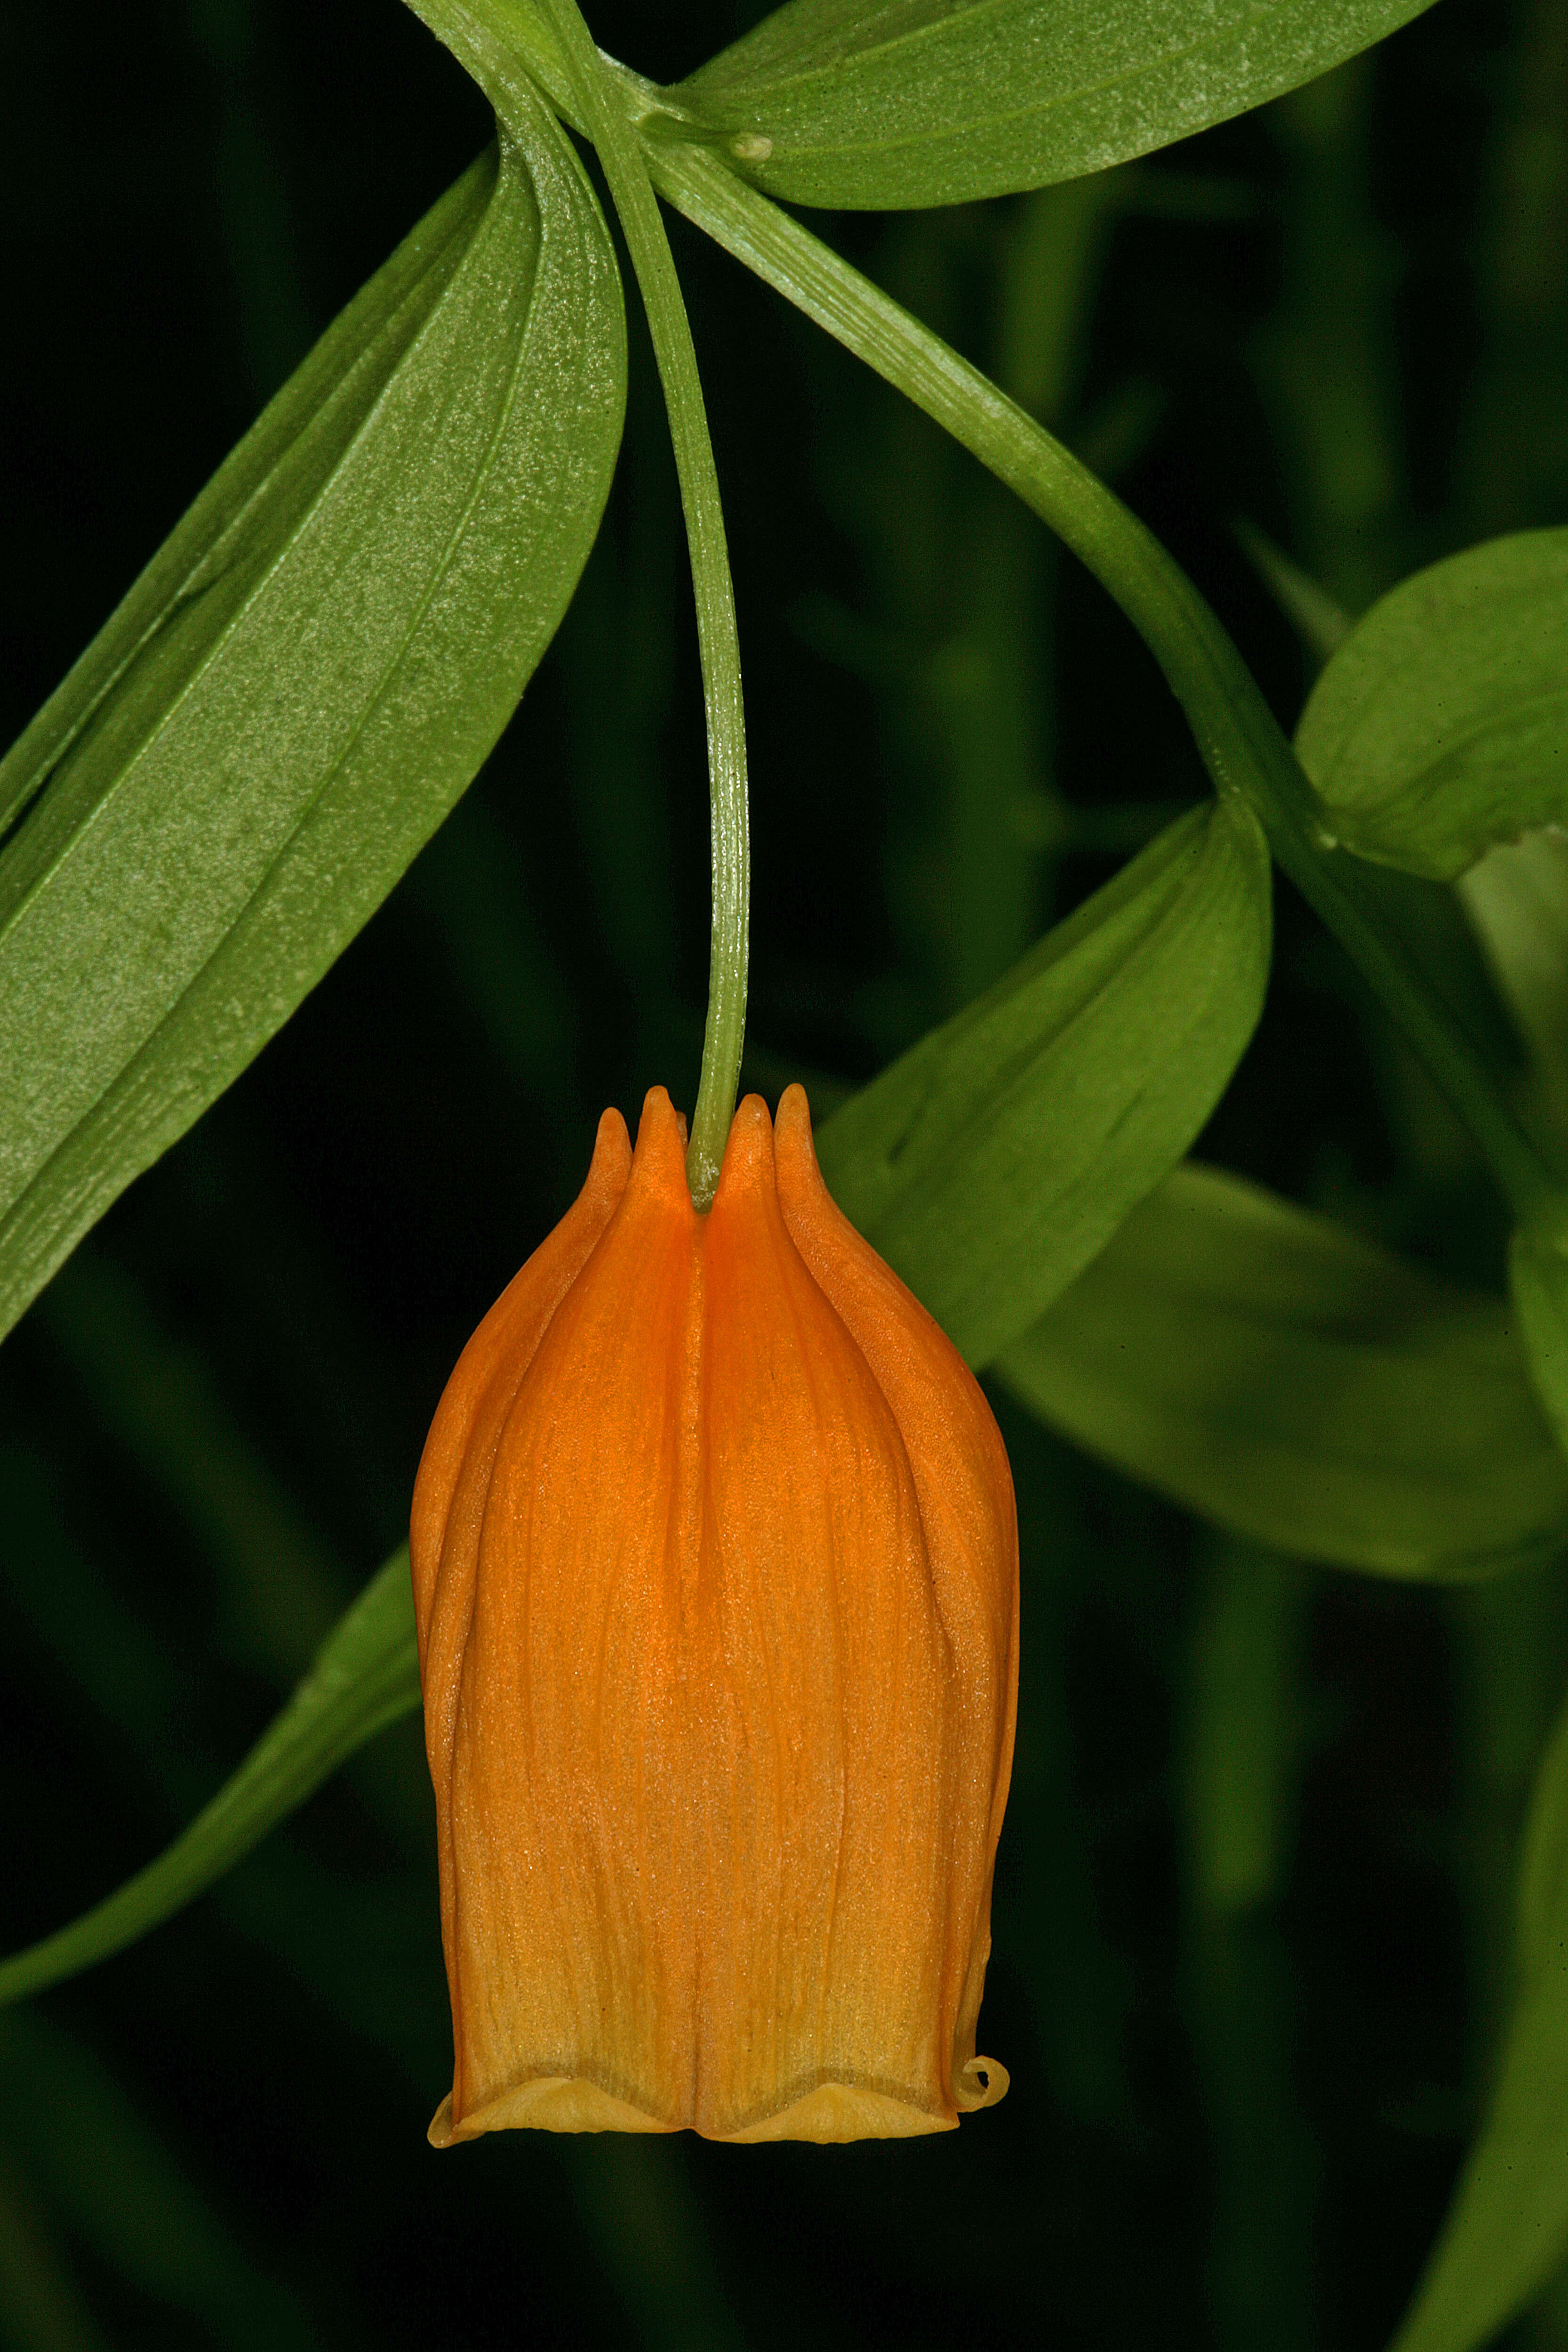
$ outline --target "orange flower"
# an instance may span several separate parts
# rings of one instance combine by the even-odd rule
[[[500,2127],[698,2131],[712,2138],[837,2140],[940,2131],[1003,2094],[1004,2070],[973,2053],[989,1940],[991,1878],[1010,1769],[1016,1701],[1017,1567],[1013,1488],[1001,1437],[976,1383],[946,1337],[837,1210],[817,1171],[804,1091],[789,1088],[774,1129],[756,1096],[736,1111],[711,1211],[698,1214],[687,1190],[681,1128],[662,1087],[647,1095],[634,1158],[619,1114],[605,1112],[584,1192],[478,1328],[443,1395],[419,1469],[410,1535],[456,2054],[454,2087],[430,2128],[437,2146]]]

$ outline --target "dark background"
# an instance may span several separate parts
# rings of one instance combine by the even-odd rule
[[[385,1737],[211,1895],[134,1949],[0,2024],[0,2343],[36,2352],[130,2347],[942,2347],[1043,2336],[1064,2346],[1379,2347],[1395,2322],[1446,2205],[1506,1999],[1509,1895],[1518,1811],[1568,1665],[1555,1573],[1444,1595],[1261,1558],[1093,1466],[998,1400],[1019,1488],[1026,1591],[1020,1737],[982,2042],[1013,2070],[1008,2101],[944,2138],[837,2149],[504,2134],[438,2158],[423,2135],[450,2074],[428,1792],[416,1725]],[[240,1758],[353,1591],[400,1539],[423,1430],[468,1329],[576,1192],[601,1107],[694,1091],[706,971],[706,801],[694,634],[668,441],[634,298],[628,432],[605,528],[559,639],[481,779],[365,933],[230,1094],[105,1219],[0,1356],[0,1948],[18,1948],[88,1905],[159,1849]],[[1500,530],[1568,519],[1568,0],[1446,0],[1380,51],[1267,110],[1102,179],[978,208],[816,225],[1106,470],[1207,592],[1289,724],[1312,668],[1232,528],[1261,527],[1352,612],[1417,564]],[[818,1112],[990,980],[1205,784],[1153,665],[1108,601],[965,457],[680,223],[675,223],[727,504],[746,666],[756,846],[750,1083],[805,1076]],[[309,342],[489,135],[479,95],[396,0],[18,0],[1,15],[0,740],[16,732]],[[1464,1137],[1286,885],[1265,1023],[1201,1150],[1450,1270],[1497,1282],[1501,1217]],[[605,46],[659,78],[687,71],[750,21],[744,0],[687,0],[658,12],[605,4],[591,19]],[[1568,2300],[1521,2326],[1519,2343],[1568,2344]]]

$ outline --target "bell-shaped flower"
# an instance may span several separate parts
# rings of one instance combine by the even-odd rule
[[[688,1192],[680,1124],[661,1087],[647,1097],[634,1158],[619,1114],[605,1112],[584,1192],[479,1325],[445,1391],[419,1466],[411,1545],[456,2055],[453,2090],[430,2128],[437,2145],[516,2125],[566,2130],[693,2128],[712,2138],[838,2140],[938,2132],[1003,2093],[1004,2070],[975,2053],[994,1864],[1011,1762],[1016,1683],[1017,1549],[1013,1492],[1003,1442],[977,1384],[947,1338],[836,1208],[816,1169],[805,1093],[788,1089],[773,1129],[758,1097],[737,1109],[711,1210],[699,1214]]]

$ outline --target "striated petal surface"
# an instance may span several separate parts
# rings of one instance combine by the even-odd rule
[[[774,1130],[758,1097],[738,1108],[713,1208],[700,1218],[686,1191],[683,1133],[662,1088],[648,1095],[630,1169],[624,1126],[607,1113],[584,1196],[480,1326],[443,1398],[416,1487],[413,1540],[456,2044],[454,2090],[431,2128],[437,2144],[517,2124],[571,2130],[695,2128],[713,2137],[840,2139],[942,2130],[1005,2087],[1003,2071],[973,2057],[994,1857],[1010,1759],[1016,1665],[1016,1541],[1005,1455],[978,1388],[942,1333],[837,1213],[816,1172],[804,1095],[791,1088]]]

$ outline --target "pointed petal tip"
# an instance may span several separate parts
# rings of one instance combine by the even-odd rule
[[[617,1141],[624,1147],[629,1155],[630,1142],[626,1123],[620,1110],[616,1106],[609,1106],[603,1111],[596,1129],[595,1150],[595,1156],[602,1150],[614,1148]]]
[[[779,1103],[775,1125],[776,1145],[781,1162],[812,1177],[819,1177],[809,1102],[804,1087],[795,1081],[785,1089]]]
[[[791,1085],[781,1098],[775,1126],[775,1144],[781,1202],[787,1220],[795,1213],[819,1214],[823,1204],[830,1199],[816,1156],[809,1103],[804,1087],[797,1082]]]
[[[659,1084],[647,1089],[639,1120],[633,1165],[637,1183],[673,1201],[677,1195],[690,1206],[686,1176],[686,1139],[684,1120],[676,1113],[667,1088]]]
[[[585,1190],[595,1191],[603,1187],[617,1194],[624,1190],[632,1165],[632,1150],[626,1121],[618,1109],[611,1106],[603,1112],[598,1123]]]
[[[754,1092],[742,1098],[733,1114],[713,1203],[714,1209],[761,1182],[772,1183],[773,1172],[773,1128],[765,1100]]]

